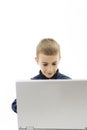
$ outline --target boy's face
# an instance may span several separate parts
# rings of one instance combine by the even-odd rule
[[[58,68],[58,64],[60,59],[58,54],[56,55],[52,55],[50,56],[40,53],[38,57],[34,58],[36,59],[36,61],[40,67],[41,68],[41,72],[48,78],[51,78],[56,72]]]

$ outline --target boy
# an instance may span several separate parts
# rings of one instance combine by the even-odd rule
[[[30,79],[33,80],[37,80],[44,79],[42,80],[51,79],[70,79],[70,77],[60,73],[58,67],[59,62],[61,58],[60,50],[60,46],[59,45],[54,39],[50,38],[45,38],[47,39],[42,39],[39,43],[36,48],[36,57],[35,59],[37,63],[40,67],[40,69],[39,74],[32,78]],[[14,112],[17,112],[17,103],[16,98],[12,104],[12,108]]]

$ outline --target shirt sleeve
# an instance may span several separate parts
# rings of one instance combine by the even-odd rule
[[[15,99],[12,103],[11,107],[14,112],[17,113],[17,99]]]

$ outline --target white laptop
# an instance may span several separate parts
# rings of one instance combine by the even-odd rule
[[[18,127],[19,130],[33,130],[33,129],[37,130],[48,129],[46,130],[53,129],[85,129],[87,126],[87,80],[31,80],[29,81],[22,81],[16,82],[17,103]]]

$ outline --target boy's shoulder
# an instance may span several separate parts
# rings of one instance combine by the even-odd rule
[[[70,77],[66,75],[59,72],[58,75],[57,79],[72,79]]]
[[[37,75],[33,77],[32,76],[31,80],[37,80],[41,79],[40,76],[41,75]]]

